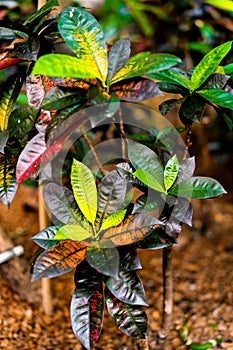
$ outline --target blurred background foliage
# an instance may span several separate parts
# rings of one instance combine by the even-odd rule
[[[99,21],[105,33],[107,42],[111,45],[115,41],[120,38],[129,37],[131,41],[132,54],[147,50],[155,53],[164,52],[174,54],[180,57],[183,61],[182,69],[187,70],[196,65],[208,51],[220,44],[233,39],[233,0],[182,0],[178,1],[168,0],[74,0],[58,0],[62,6],[73,5],[79,5],[84,7],[95,15]],[[220,155],[222,151],[230,153],[233,145],[232,137],[222,124],[221,120],[207,111],[206,117],[202,119],[207,129],[207,135],[210,145],[213,150],[217,149]],[[30,15],[36,11],[37,5],[37,0],[23,0],[19,1],[9,0],[0,0],[0,20],[7,20],[23,23]],[[0,80],[3,80],[17,70],[17,66],[14,66],[0,71]],[[231,52],[223,63],[226,64],[233,62],[233,52]],[[18,103],[26,103],[25,97],[22,94]],[[0,49],[5,47],[8,43],[0,42]]]

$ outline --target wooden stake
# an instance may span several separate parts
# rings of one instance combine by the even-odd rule
[[[37,10],[38,10],[42,7],[47,3],[47,0],[38,0]]]
[[[53,311],[52,298],[51,287],[51,283],[50,279],[46,278],[42,278],[41,282],[41,286],[42,302],[43,309],[46,315],[51,315]],[[42,186],[40,182],[39,183],[39,229],[42,230],[50,225],[50,221],[45,209],[45,206],[42,193]]]

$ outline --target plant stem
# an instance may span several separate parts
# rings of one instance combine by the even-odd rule
[[[157,350],[161,350],[165,349],[168,336],[171,328],[172,322],[173,299],[173,279],[172,256],[172,245],[163,249],[163,307],[162,324],[161,329],[158,334],[157,345]]]
[[[119,109],[119,113],[120,121],[119,125],[120,131],[121,140],[122,154],[122,158],[125,159],[126,157],[126,146],[125,139],[126,139],[125,137],[124,126],[122,112],[120,107]]]
[[[98,165],[98,167],[103,177],[105,176],[105,173],[101,163],[100,162],[100,161],[97,154],[88,137],[84,130],[81,127],[80,129],[82,133],[82,136],[87,144],[89,148],[92,153],[97,165]]]

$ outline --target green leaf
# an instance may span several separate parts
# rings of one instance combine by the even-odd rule
[[[222,10],[233,12],[233,4],[232,0],[205,0],[204,2],[208,4],[218,8]]]
[[[149,148],[148,147],[136,142],[129,140],[128,141],[128,153],[129,159],[131,163],[136,170],[141,169],[151,175],[149,178],[154,177],[156,182],[161,185],[161,189],[163,189],[164,174],[163,173],[163,167],[158,156]]]
[[[212,73],[214,73],[216,69],[222,60],[230,50],[232,45],[232,41],[229,41],[213,49],[204,56],[203,58],[195,68],[192,74],[191,79],[192,84],[193,82],[192,91],[193,91],[199,88],[206,80]]]
[[[193,84],[190,80],[185,77],[183,73],[181,73],[178,71],[170,69],[162,71],[161,71],[154,73],[147,74],[147,76],[153,79],[157,80],[161,80],[162,82],[171,83],[176,85],[181,86],[191,91]]]
[[[151,250],[162,249],[166,247],[170,246],[175,243],[175,240],[170,236],[165,233],[161,228],[157,228],[157,229],[152,232],[152,233],[142,240],[140,242],[136,243],[136,247],[140,249],[146,249]]]
[[[226,91],[222,90],[212,89],[208,89],[210,90],[200,90],[196,92],[208,101],[222,107],[228,108],[233,110],[233,95]]]
[[[233,123],[231,115],[231,111],[228,112],[228,111],[220,109],[221,108],[216,108],[216,110],[218,114],[225,122],[227,126],[229,131],[231,132],[233,128]]]
[[[120,210],[116,212],[111,214],[103,221],[101,226],[100,231],[119,225],[123,220],[125,216],[127,210]]]
[[[79,78],[97,78],[96,73],[93,69],[90,69],[87,65],[85,61],[83,62],[79,59],[75,57],[66,55],[67,54],[61,54],[58,53],[54,54],[47,54],[38,58],[33,68],[31,75],[32,76],[39,74],[40,75],[45,75],[55,77],[59,77],[64,78],[62,77]]]
[[[9,120],[8,127],[11,136],[12,136],[16,138],[21,138],[29,132],[34,126],[35,121],[38,111],[36,108],[29,106],[23,106],[18,108],[17,108],[12,112]]]
[[[205,106],[205,102],[197,93],[193,93],[192,95],[186,97],[186,98],[182,103],[179,110],[179,114],[180,118],[186,118],[192,121],[200,122],[202,114],[203,114]]]
[[[188,179],[187,179],[177,185],[176,185],[169,190],[169,194],[182,197],[193,198],[205,199],[206,198],[216,197],[223,194],[226,194],[226,192],[219,182],[211,178],[205,177],[193,177]]]
[[[89,13],[80,7],[67,7],[62,12],[58,24],[59,32],[68,45],[70,46],[77,56],[79,62],[78,66],[85,66],[86,70],[89,71],[104,84],[106,80],[108,67],[107,64],[107,52],[104,34],[97,20]]]
[[[179,164],[178,159],[176,155],[173,156],[173,157],[169,159],[165,166],[164,173],[164,182],[166,191],[173,185],[177,177],[179,168]]]
[[[5,83],[1,85],[0,96],[0,131],[2,131],[6,130],[8,126],[8,122],[10,115],[12,111],[17,98],[22,86],[25,74],[24,71],[23,73],[19,73],[12,75],[14,76],[9,77]]]
[[[128,38],[124,38],[115,42],[111,48],[108,55],[108,74],[107,81],[110,82],[110,81],[115,74],[122,68],[128,59],[130,55],[130,41]]]
[[[101,331],[103,324],[104,310],[104,306],[103,287],[101,282],[96,279],[95,272],[96,271],[92,270],[94,276],[88,276],[89,278],[83,275],[83,279],[80,282],[76,280],[76,288],[73,294],[71,302],[70,311],[72,328],[75,335],[80,341],[84,345],[85,349],[91,350],[93,345],[100,337]]]
[[[80,225],[76,224],[74,225],[70,224],[68,224],[59,228],[59,229],[54,237],[55,240],[72,239],[70,240],[78,241],[82,241],[87,239],[91,237],[91,233],[85,229]]]
[[[87,243],[83,241],[84,242],[77,242],[69,240],[64,240],[51,247],[47,249],[37,257],[36,261],[33,267],[33,272],[32,281],[45,277],[50,278],[58,276],[68,272],[75,268],[78,264],[84,260],[86,256],[86,251]]]
[[[164,188],[163,184],[158,181],[155,175],[152,175],[146,171],[142,169],[138,169],[132,174],[135,176],[142,182],[149,187],[150,187],[155,190],[162,193],[166,193],[166,191]]]
[[[74,159],[71,170],[71,181],[72,187],[74,194],[75,199],[81,211],[88,221],[94,225],[95,220],[97,211],[97,191],[94,177],[91,171],[82,163]]]
[[[144,55],[139,54],[134,56],[129,59],[121,70],[112,78],[111,83],[112,84],[122,80],[136,77],[144,75],[149,76],[149,75],[158,71],[166,69],[175,65],[176,64],[182,62],[179,58],[173,55],[169,54],[153,54],[147,53],[149,54],[144,53]]]
[[[111,292],[106,289],[106,303],[109,314],[119,329],[128,336],[132,338],[137,338],[142,339],[146,337],[147,329],[147,317],[143,307],[141,306],[135,306],[124,303],[116,298]]]
[[[107,287],[116,298],[123,302],[131,305],[135,305],[148,306],[143,286],[141,281],[139,277],[135,271],[131,271],[127,272],[120,270],[118,279],[112,278],[114,277],[109,277],[105,282]]]
[[[58,6],[58,0],[48,0],[45,5],[40,8],[37,12],[27,19],[26,23],[33,23],[33,24],[39,21],[41,17],[45,16],[48,13],[54,8],[52,7]]]
[[[187,97],[183,97],[185,98],[175,99],[170,99],[163,102],[159,105],[159,109],[161,113],[162,116],[165,116],[169,110],[178,106],[185,101]]]
[[[44,249],[45,249],[49,248],[59,243],[59,241],[54,239],[54,237],[60,226],[51,226],[42,230],[31,238],[31,240],[37,244]]]
[[[66,89],[59,87],[53,87],[48,91],[43,100],[42,105],[41,107],[46,110],[60,110],[71,106],[82,107],[87,98],[87,94],[85,90],[81,89]]]
[[[118,278],[119,268],[119,254],[113,243],[109,240],[101,241],[103,240],[99,241],[99,242],[89,246],[87,249],[86,259],[89,264],[100,273],[109,276],[113,277],[117,279]]]
[[[168,93],[175,94],[182,94],[180,95],[185,96],[187,93],[187,89],[180,85],[179,86],[172,83],[159,81],[155,83],[157,84],[157,85],[160,90]]]
[[[233,73],[233,63],[229,63],[231,64],[226,65],[223,67],[224,71],[225,74],[229,74]]]

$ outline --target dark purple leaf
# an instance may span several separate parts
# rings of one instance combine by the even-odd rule
[[[131,248],[129,249],[126,248],[128,247],[119,247],[118,249],[120,256],[120,270],[122,270],[126,272],[140,269],[142,268],[139,257],[138,256],[135,250]]]
[[[165,233],[163,229],[159,228],[158,228],[155,230],[149,235],[144,239],[136,244],[135,246],[138,248],[143,249],[147,249],[152,250],[161,249],[176,243],[174,239]]]
[[[130,41],[128,38],[124,38],[115,42],[111,48],[108,55],[108,75],[107,80],[110,81],[115,74],[122,68],[128,59],[130,55]]]
[[[100,273],[104,274],[105,275],[111,276],[117,279],[118,278],[119,266],[119,253],[110,240],[105,240],[107,241],[100,241],[98,245],[90,245],[87,249],[87,251],[86,258],[89,264]]]
[[[134,305],[148,306],[143,286],[141,281],[139,277],[135,271],[126,272],[122,270],[119,273],[119,278],[117,279],[110,277],[105,281],[107,287],[116,298],[123,302],[127,304]]]
[[[55,183],[49,183],[44,186],[43,192],[43,196],[46,203],[48,207],[55,217],[62,223],[66,224],[75,222],[74,213],[71,208],[72,206],[74,207],[75,200],[71,191],[65,187],[59,185]]]
[[[95,291],[91,295],[87,301],[85,291],[77,287],[74,292],[72,298],[70,310],[72,327],[74,333],[87,350],[91,350],[94,343],[99,339],[103,324],[103,320],[104,314],[103,315],[104,307],[103,288],[101,283]]]
[[[124,208],[124,202],[127,188],[127,184],[126,180],[121,177],[115,169],[108,174],[107,174],[98,185],[98,210],[96,220],[97,225],[98,223],[97,229],[100,229],[103,221],[109,214],[116,212]]]
[[[137,306],[129,305],[119,300],[106,288],[106,303],[109,314],[112,318],[114,322],[120,330],[128,336],[133,338],[137,338],[142,339],[146,337],[147,329],[147,317],[143,307],[141,306]]]

